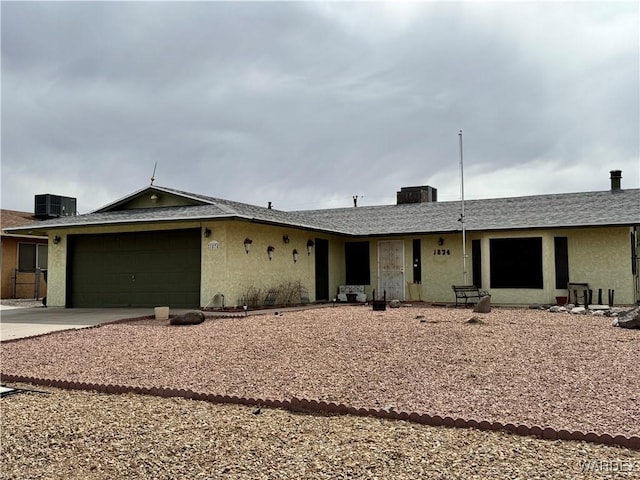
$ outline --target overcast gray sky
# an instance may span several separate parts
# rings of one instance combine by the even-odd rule
[[[328,3],[5,2],[1,4],[2,39],[2,208],[32,211],[34,194],[49,193],[77,197],[79,213],[85,213],[147,186],[157,161],[155,184],[213,196],[287,210],[351,206],[353,194],[360,196],[359,205],[392,204],[401,186],[430,185],[437,188],[440,201],[460,199],[460,155],[458,130],[463,130],[465,199],[609,189],[609,170],[623,169],[622,188],[640,187],[639,2],[496,2]]]

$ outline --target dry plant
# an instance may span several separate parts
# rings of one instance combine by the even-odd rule
[[[292,282],[290,281],[281,283],[277,288],[279,293],[278,298],[278,304],[284,306],[294,305],[298,305],[302,303],[302,299],[303,293],[306,289],[302,285],[300,281]]]
[[[251,285],[245,289],[238,303],[241,306],[245,305],[251,308],[255,308],[262,305],[262,290]]]

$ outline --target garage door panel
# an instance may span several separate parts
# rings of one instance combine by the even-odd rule
[[[176,293],[169,293],[169,304],[176,304],[181,301],[186,301],[190,304],[194,304],[192,303],[199,304],[199,294],[191,293],[184,293],[180,294]]]
[[[114,289],[124,289],[132,283],[131,274],[127,273],[121,273],[115,272],[105,271],[101,274],[97,271],[92,275],[91,284],[94,285],[104,285],[105,283],[114,287]]]
[[[166,257],[164,258],[165,262],[158,262],[158,253],[146,252],[140,252],[133,257],[131,265],[132,270],[143,270],[146,272],[152,272],[159,273],[163,271],[167,268],[165,264],[166,260]]]
[[[119,307],[121,308],[130,306],[125,301],[125,297],[122,295],[112,295],[114,294],[107,295],[103,292],[94,292],[90,293],[83,293],[77,301],[83,305],[100,305],[101,308],[114,308]]]
[[[137,260],[135,253],[123,251],[124,252],[112,251],[104,253],[103,260],[103,266],[111,269],[115,269],[122,272],[133,273],[134,271]]]
[[[100,304],[105,307],[114,308],[118,307],[123,308],[129,306],[127,294],[123,292],[100,292],[102,293],[98,296]]]
[[[79,236],[70,236],[67,305],[75,307],[124,307],[129,306],[148,307],[167,305],[177,308],[193,308],[199,306],[200,296],[200,231],[195,229],[183,230]]]
[[[132,306],[138,307],[153,305],[157,306],[168,305],[169,303],[167,295],[159,292],[142,292],[136,296],[135,302]]]

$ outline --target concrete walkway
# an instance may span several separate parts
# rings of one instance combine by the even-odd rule
[[[116,320],[154,315],[154,308],[140,308],[122,309],[118,308],[108,309],[93,309],[75,308],[71,309],[60,307],[14,307],[2,305],[0,309],[0,341],[37,335],[60,330],[84,328]],[[172,310],[171,314],[182,313],[189,310]]]

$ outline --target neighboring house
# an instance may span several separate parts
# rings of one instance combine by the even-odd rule
[[[27,225],[32,225],[39,220],[32,213],[27,212],[1,209],[0,214],[1,234],[0,238],[1,246],[0,262],[1,266],[1,288],[0,297],[4,299],[13,298],[41,298],[46,296],[46,282],[41,271],[47,269],[48,240],[46,236],[34,236],[28,232],[6,233],[5,229]]]
[[[493,303],[502,305],[553,304],[557,296],[567,296],[567,282],[588,283],[597,301],[597,289],[602,289],[606,303],[610,289],[615,292],[615,304],[633,304],[640,300],[637,253],[640,222],[640,189],[620,189],[620,171],[612,171],[612,190],[605,191],[465,201],[465,257],[463,262],[461,201],[438,202],[432,187],[409,187],[397,192],[398,203],[393,205],[287,212],[151,185],[88,214],[45,221],[35,226],[12,228],[11,233],[49,236],[48,305],[63,307],[170,306],[187,308],[251,304],[254,296],[265,298],[268,292],[301,285],[311,301],[332,301],[340,285],[363,285],[367,295],[408,301],[454,302],[451,284],[474,284],[491,292]]]

